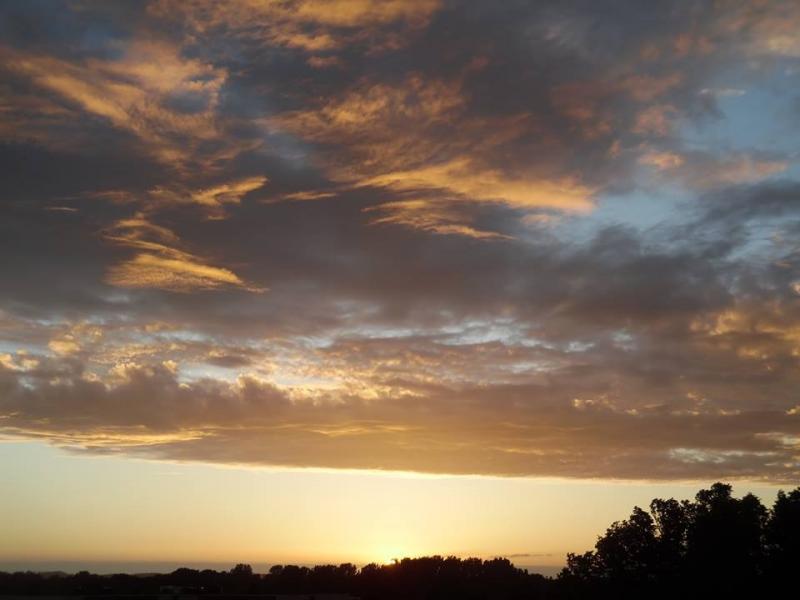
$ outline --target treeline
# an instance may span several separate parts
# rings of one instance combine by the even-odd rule
[[[138,576],[124,574],[103,576],[83,572],[69,576],[57,576],[32,573],[0,573],[0,595],[75,595],[109,597],[135,594],[153,597],[173,595],[164,587],[173,586],[180,589],[178,597],[219,595],[230,597],[258,595],[293,594],[309,595],[332,593],[350,594],[365,600],[372,599],[460,598],[469,599],[492,598],[543,598],[549,580],[539,574],[529,574],[502,558],[488,560],[433,556],[418,558],[406,558],[389,565],[368,564],[360,569],[351,564],[316,566],[312,568],[292,565],[273,566],[267,574],[255,574],[249,565],[240,564],[227,572],[181,568],[169,574]]]
[[[598,540],[594,550],[583,554],[568,554],[566,567],[555,579],[521,570],[503,558],[487,560],[435,556],[402,560],[390,565],[369,564],[360,569],[351,564],[315,566],[273,566],[267,574],[255,574],[248,565],[241,564],[226,572],[181,568],[169,574],[100,576],[84,572],[73,575],[52,575],[32,573],[0,573],[0,595],[164,596],[165,586],[177,586],[186,595],[253,595],[345,593],[368,600],[457,599],[500,599],[709,598],[767,597],[795,589],[800,571],[800,487],[788,494],[781,492],[770,510],[750,493],[739,500],[731,495],[731,486],[719,483],[697,493],[694,501],[653,500],[648,511],[636,507],[628,519],[612,524]]]

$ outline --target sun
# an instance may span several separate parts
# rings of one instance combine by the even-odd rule
[[[392,564],[404,558],[411,556],[407,548],[397,545],[378,548],[374,554],[375,556],[375,562],[385,565]]]

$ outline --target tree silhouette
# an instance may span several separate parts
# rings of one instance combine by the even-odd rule
[[[781,490],[778,494],[765,527],[765,546],[764,551],[766,559],[765,570],[769,580],[779,589],[791,583],[795,583],[797,569],[800,564],[800,487],[787,494]]]
[[[695,502],[689,505],[690,517],[687,542],[687,558],[690,577],[705,589],[711,588],[722,591],[740,591],[754,584],[763,565],[762,539],[768,512],[758,499],[750,493],[741,499],[732,498],[731,485],[716,483],[708,490],[702,490],[697,493]]]
[[[594,552],[568,555],[567,565],[560,576],[568,596],[578,597],[592,590],[595,597],[633,597],[644,595],[651,598],[740,596],[756,594],[780,579],[789,576],[798,563],[800,546],[800,488],[788,494],[780,492],[771,512],[751,493],[740,499],[733,497],[731,485],[716,482],[708,489],[700,490],[693,501],[653,499],[649,513],[637,507],[627,520],[613,524],[597,541]]]
[[[245,564],[239,563],[234,567],[230,570],[231,575],[238,578],[248,578],[252,576],[253,572],[252,568],[249,564]]]

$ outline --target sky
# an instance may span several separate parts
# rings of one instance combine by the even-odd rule
[[[132,2],[11,0],[0,5],[0,477],[5,492],[0,501],[0,566],[133,564],[385,561],[406,554],[508,555],[521,565],[559,565],[568,551],[586,551],[608,524],[655,497],[687,497],[715,480],[734,482],[736,493],[757,492],[766,503],[800,478],[800,4],[781,0],[492,2],[429,0],[159,0]]]

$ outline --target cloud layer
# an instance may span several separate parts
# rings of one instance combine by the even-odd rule
[[[159,2],[136,5],[12,3],[0,9],[0,167],[2,174],[0,261],[0,429],[4,435],[37,439],[70,448],[171,459],[250,464],[510,475],[656,479],[746,478],[789,483],[800,475],[800,204],[797,155],[800,14],[785,2],[619,3],[610,8],[591,3],[331,2]]]

